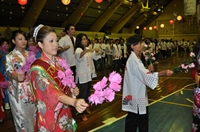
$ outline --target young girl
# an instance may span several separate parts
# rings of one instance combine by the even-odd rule
[[[78,88],[72,88],[62,82],[58,77],[62,75],[58,73],[61,71],[65,72],[66,71],[72,73],[68,64],[64,63],[66,61],[61,58],[56,56],[58,48],[57,36],[54,29],[48,26],[39,25],[34,31],[34,39],[39,46],[42,50],[41,57],[35,61],[32,65],[31,70],[31,83],[33,87],[34,94],[37,106],[36,119],[35,127],[35,131],[44,132],[52,131],[57,132],[66,132],[64,131],[73,132],[74,130],[72,124],[72,115],[69,106],[74,106],[76,110],[80,113],[84,111],[88,105],[83,99],[72,98],[72,95],[78,95]],[[70,80],[74,82],[73,76]]]
[[[34,130],[34,116],[36,108],[34,102],[29,83],[28,75],[23,73],[21,67],[26,64],[26,60],[28,56],[28,51],[25,50],[27,43],[26,37],[24,32],[20,30],[16,30],[12,32],[11,41],[11,51],[10,53],[6,55],[6,70],[10,84],[8,88],[8,94],[12,113],[15,126],[17,132],[23,132],[21,131],[29,132],[33,132]]]

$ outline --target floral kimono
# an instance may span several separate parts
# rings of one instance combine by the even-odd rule
[[[199,87],[200,82],[200,76],[198,75],[197,74],[197,68],[196,68],[194,69],[193,69],[192,73],[192,77],[196,82],[197,84],[194,86],[194,96],[193,111],[193,117],[192,128],[192,132],[199,132],[200,130],[200,85]],[[199,83],[197,83],[198,81]]]
[[[63,103],[59,102],[59,98],[63,95],[65,94],[69,96],[71,96],[71,92],[69,87],[65,87],[62,83],[57,77],[58,70],[61,70],[61,68],[58,64],[58,61],[62,58],[56,57],[55,56],[55,61],[54,63],[50,60],[42,53],[40,58],[35,61],[32,65],[31,70],[31,82],[37,104],[36,120],[35,127],[35,131],[40,132],[73,132],[72,121],[72,117],[71,112],[69,106],[63,104]]]
[[[8,75],[9,80],[8,93],[10,104],[14,122],[16,129],[17,132],[33,132],[34,130],[34,122],[36,107],[34,101],[34,100],[30,87],[27,74],[25,81],[21,82],[19,82],[16,80],[12,78],[12,74],[14,74],[19,70],[21,70],[21,67],[25,64],[28,53],[29,52],[25,51],[25,56],[24,56],[16,49],[15,49],[6,55],[6,71]]]

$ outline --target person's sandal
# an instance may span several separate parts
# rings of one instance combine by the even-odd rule
[[[86,115],[83,115],[81,116],[83,121],[87,121],[87,119]]]

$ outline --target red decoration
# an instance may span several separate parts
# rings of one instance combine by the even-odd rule
[[[174,20],[170,20],[169,23],[171,26],[174,22]]]
[[[153,29],[156,30],[157,30],[157,26],[153,26]]]
[[[146,26],[145,28],[144,26],[144,30],[147,30]]]
[[[103,0],[95,0],[95,2],[99,3],[103,2]]]
[[[18,3],[23,6],[26,5],[28,0],[18,0]]]

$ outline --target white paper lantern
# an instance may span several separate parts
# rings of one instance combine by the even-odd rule
[[[184,0],[184,15],[188,16],[193,15],[196,13],[196,0]]]
[[[164,28],[165,25],[164,24],[160,24],[160,27],[163,28]]]

